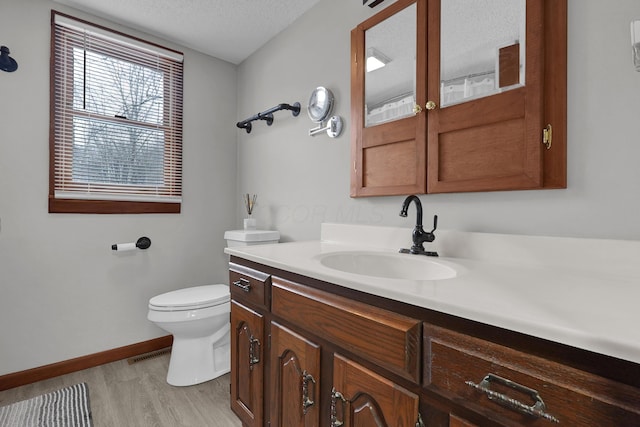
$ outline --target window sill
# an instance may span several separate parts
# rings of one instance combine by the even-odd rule
[[[119,201],[95,200],[57,199],[49,197],[49,213],[68,213],[91,214],[152,214],[156,213],[173,214],[179,214],[181,211],[181,203],[143,202]]]

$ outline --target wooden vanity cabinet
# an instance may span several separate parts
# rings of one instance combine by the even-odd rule
[[[230,272],[232,300],[231,309],[232,347],[231,408],[241,419],[244,427],[357,427],[541,427],[554,425],[584,427],[640,427],[640,365],[485,325],[384,298],[358,292],[339,286],[232,257]]]

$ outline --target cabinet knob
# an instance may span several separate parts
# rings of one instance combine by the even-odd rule
[[[426,104],[426,109],[428,110],[432,110],[436,109],[437,105],[434,101],[428,101]]]
[[[413,108],[413,112],[414,114],[418,114],[422,112],[422,109],[420,105],[416,104],[415,104]]]

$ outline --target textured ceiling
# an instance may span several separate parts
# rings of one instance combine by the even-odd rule
[[[55,0],[55,1],[171,41],[237,65],[321,0]]]

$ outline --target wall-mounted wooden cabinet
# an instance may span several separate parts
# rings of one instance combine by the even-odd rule
[[[474,2],[459,0],[399,0],[355,28],[351,35],[352,64],[351,77],[352,156],[351,197],[424,193],[566,188],[566,136],[567,0],[528,0],[481,2],[495,6],[495,10],[466,11]],[[388,65],[374,71],[367,71],[367,61],[378,55]]]

